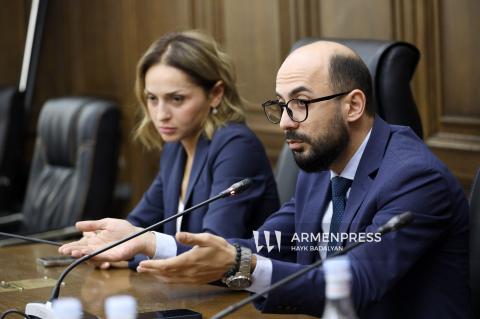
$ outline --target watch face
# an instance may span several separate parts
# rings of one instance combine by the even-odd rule
[[[235,275],[234,277],[229,280],[227,280],[227,285],[229,288],[236,289],[243,289],[248,288],[251,284],[251,280],[249,277],[242,275]]]

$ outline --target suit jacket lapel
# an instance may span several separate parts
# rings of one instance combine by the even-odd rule
[[[175,214],[178,210],[178,205],[180,194],[180,187],[183,177],[186,160],[186,153],[184,149],[179,142],[174,152],[173,157],[174,158],[173,163],[169,177],[164,186],[166,196],[164,197],[165,207],[165,218],[169,217]],[[166,224],[164,228],[166,233],[171,234],[175,234],[176,230],[176,223],[173,221]]]
[[[299,227],[296,227],[298,233],[318,234],[322,232],[322,220],[328,204],[331,200],[330,181],[330,172],[324,172],[318,183],[314,188],[318,192],[315,192],[314,196],[307,196],[310,200],[306,202],[305,208],[304,206],[302,210],[304,212],[299,219]],[[297,261],[302,264],[310,264],[319,258],[320,258],[320,253],[309,251],[309,246],[314,246],[320,243],[307,242],[303,243],[298,243],[299,246],[308,246],[305,252],[304,250],[297,251]],[[320,202],[324,205],[319,205]]]
[[[209,142],[202,134],[199,138],[196,148],[188,185],[184,203],[186,208],[191,207],[190,202],[192,191],[198,180],[201,174],[201,172],[206,162],[207,157],[208,153]]]
[[[374,179],[372,177],[380,166],[390,137],[390,126],[379,117],[376,116],[370,137],[359,164],[354,179],[346,205],[342,222],[339,229],[339,233],[346,233],[350,229],[351,223],[358,211]]]

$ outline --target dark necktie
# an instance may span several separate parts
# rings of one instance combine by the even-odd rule
[[[352,183],[352,180],[338,176],[332,178],[331,182],[332,198],[332,202],[333,212],[330,227],[329,234],[337,235],[338,231],[340,227],[345,209],[346,203],[346,194]],[[330,236],[328,244],[327,256],[328,256],[335,251],[333,247],[337,246],[338,242],[333,238]]]

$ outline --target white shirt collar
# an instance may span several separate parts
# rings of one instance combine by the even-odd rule
[[[340,176],[352,180],[354,179],[357,169],[363,154],[366,146],[370,137],[372,128],[370,130],[367,135],[364,139],[361,145],[360,145],[355,153],[349,161],[342,172],[341,172]],[[331,178],[332,178],[338,175],[337,174],[331,170],[330,169]]]

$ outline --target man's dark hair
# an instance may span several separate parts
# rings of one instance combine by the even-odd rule
[[[334,93],[347,91],[357,89],[362,90],[366,97],[366,113],[371,116],[375,114],[372,87],[372,81],[370,73],[364,62],[357,56],[351,55],[335,54],[330,58],[329,72],[330,84]]]

